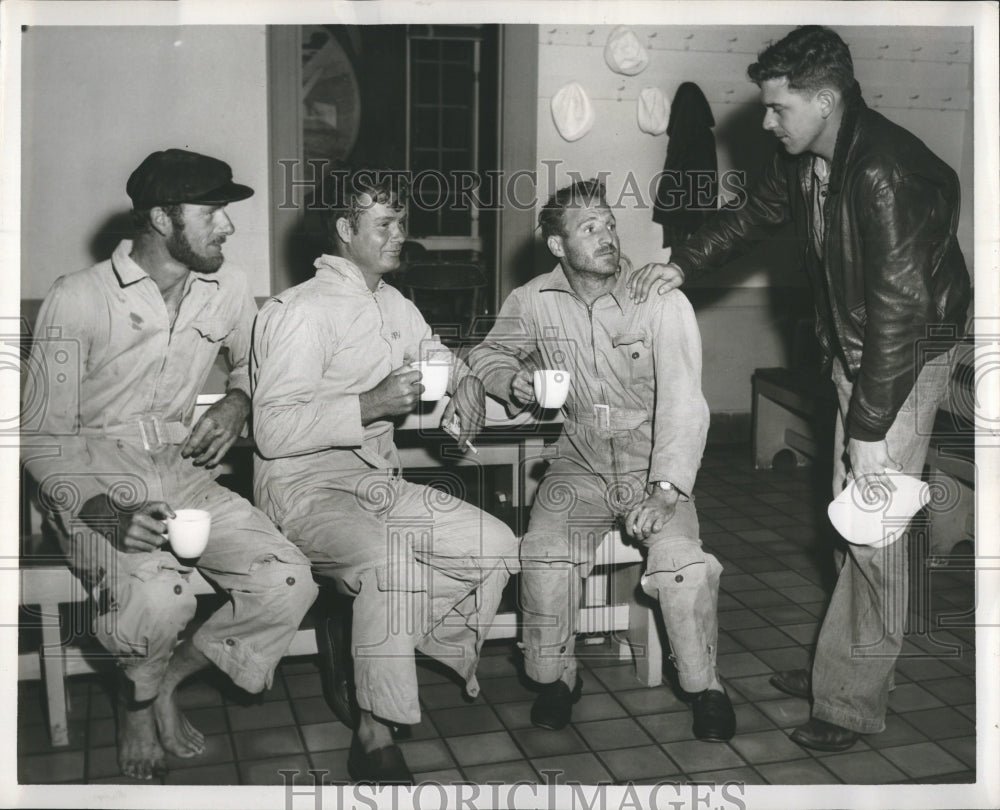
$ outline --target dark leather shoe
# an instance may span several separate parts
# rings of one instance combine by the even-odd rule
[[[347,764],[349,774],[355,782],[386,784],[414,785],[414,779],[398,746],[394,744],[368,752],[364,751],[356,735],[352,741]]]
[[[721,691],[712,689],[696,693],[691,696],[694,719],[693,730],[695,737],[701,740],[713,742],[724,742],[732,739],[736,730],[736,718],[729,696]]]
[[[780,691],[792,696],[808,700],[812,699],[811,686],[811,674],[803,668],[776,672],[769,680],[770,684]]]
[[[790,734],[790,738],[801,746],[819,751],[834,752],[844,751],[850,748],[857,742],[861,735],[857,732],[816,718],[811,718],[807,723],[797,728]]]
[[[531,711],[531,721],[536,726],[552,730],[560,730],[568,724],[571,718],[572,707],[580,698],[582,691],[582,678],[578,675],[572,692],[562,680],[546,685],[533,704]]]

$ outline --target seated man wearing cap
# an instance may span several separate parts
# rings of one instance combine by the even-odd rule
[[[38,483],[40,502],[77,575],[95,598],[95,636],[117,659],[121,673],[118,761],[125,775],[146,780],[165,771],[165,751],[187,758],[205,751],[204,737],[180,712],[174,692],[182,680],[212,662],[248,692],[260,692],[271,684],[274,670],[317,593],[306,558],[278,532],[263,513],[215,481],[213,469],[238,437],[250,412],[248,359],[255,305],[243,273],[223,265],[222,243],[235,231],[224,207],[253,193],[251,188],[233,183],[230,167],[221,161],[180,149],[151,153],[133,173],[127,185],[136,225],[135,239],[122,241],[109,260],[58,279],[45,299],[36,323],[22,407],[22,451],[26,468]],[[197,561],[182,560],[167,550],[164,521],[182,507],[208,510],[212,520],[209,544]],[[195,614],[196,602],[187,578],[193,564],[229,598],[184,641],[177,638]],[[220,350],[225,350],[229,367],[228,393],[191,426],[196,399]]]
[[[479,654],[510,573],[517,570],[517,541],[504,523],[450,493],[402,479],[393,421],[416,409],[422,389],[421,374],[409,365],[423,358],[449,365],[451,399],[441,424],[458,415],[461,446],[481,428],[486,410],[482,385],[436,338],[416,307],[382,277],[399,267],[406,209],[394,174],[362,170],[337,179],[336,205],[327,220],[334,254],[316,259],[316,276],[263,304],[254,329],[252,360],[253,410],[256,446],[254,485],[256,501],[309,557],[318,575],[331,578],[342,592],[355,597],[351,633],[359,722],[347,764],[354,780],[405,784],[413,778],[391,735],[391,726],[421,721],[414,649],[435,658],[459,674],[469,695],[478,694],[476,674]]]

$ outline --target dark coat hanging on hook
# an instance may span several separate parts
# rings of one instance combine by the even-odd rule
[[[663,173],[658,183],[652,219],[663,227],[663,247],[675,244],[697,229],[708,212],[715,209],[718,192],[718,171],[715,140],[711,128],[715,122],[707,100],[698,85],[692,82],[684,82],[679,87],[672,102],[667,133],[669,139]]]

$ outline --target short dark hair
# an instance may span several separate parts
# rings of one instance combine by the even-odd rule
[[[331,246],[335,248],[338,244],[336,227],[338,219],[345,218],[349,221],[352,231],[357,233],[361,214],[374,204],[383,204],[398,210],[403,209],[406,204],[408,187],[404,180],[405,172],[368,168],[354,168],[356,169],[335,172],[331,178],[334,186],[334,192],[327,221],[327,229]],[[361,202],[364,196],[370,197],[370,201]]]
[[[814,93],[823,88],[832,86],[846,96],[850,93],[855,84],[852,58],[848,47],[838,34],[826,27],[815,25],[798,27],[776,43],[772,43],[758,54],[758,61],[750,65],[747,72],[750,79],[759,86],[764,81],[783,77],[787,78],[789,89]]]
[[[571,207],[592,205],[595,201],[607,207],[605,184],[597,178],[587,180],[579,180],[555,192],[542,208],[538,220],[543,239],[553,235],[566,236],[565,227],[565,211]]]

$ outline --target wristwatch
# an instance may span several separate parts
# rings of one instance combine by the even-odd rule
[[[660,481],[653,482],[654,485],[660,489],[668,492],[673,491],[679,493],[679,491],[671,482],[662,480]]]

